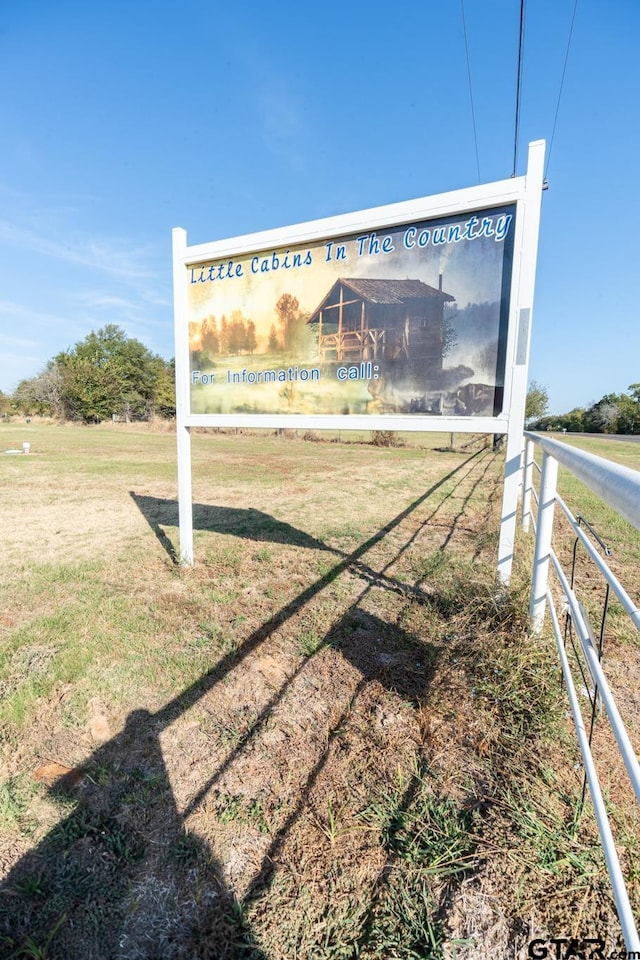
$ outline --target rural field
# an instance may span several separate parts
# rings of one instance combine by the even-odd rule
[[[494,578],[503,458],[477,437],[414,436],[395,448],[330,438],[204,431],[193,436],[195,567],[178,567],[175,436],[140,426],[84,427],[11,422],[0,424],[0,451],[31,443],[30,455],[0,455],[0,515],[5,562],[0,607],[0,957],[39,960],[339,960],[387,960],[524,958],[533,937],[604,937],[610,950],[622,945],[590,804],[581,805],[582,771],[559,680],[554,640],[527,636],[529,538],[520,536],[511,591],[499,595]],[[594,738],[596,755],[612,762],[603,782],[634,904],[640,908],[640,841],[638,819],[601,717]],[[640,742],[640,647],[614,603],[608,621],[604,659],[637,747]],[[562,473],[562,490],[573,509],[589,518],[614,550],[612,565],[637,600],[640,536]],[[639,468],[640,446],[585,439],[579,445]],[[582,559],[577,565],[594,623],[600,615],[603,591]]]

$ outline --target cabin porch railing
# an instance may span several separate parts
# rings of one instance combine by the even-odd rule
[[[363,331],[343,331],[330,334],[324,334],[319,337],[319,348],[322,359],[326,361],[328,353],[336,353],[335,360],[342,361],[347,355],[351,359],[376,360],[380,358],[384,349],[386,338],[386,329],[368,329]]]
[[[566,518],[577,539],[593,561],[610,592],[614,594],[636,629],[640,629],[640,610],[606,562],[607,551],[598,535],[580,517],[576,518],[557,491],[558,465],[562,465],[635,527],[640,530],[640,473],[556,440],[525,431],[522,484],[522,527],[526,532],[533,525],[535,538],[530,604],[531,631],[535,635],[542,631],[548,609],[585,772],[620,923],[627,951],[640,951],[640,940],[591,749],[591,730],[587,732],[574,672],[566,650],[567,624],[577,637],[574,661],[580,670],[587,667],[580,680],[592,684],[592,692],[587,691],[592,706],[591,723],[593,727],[598,697],[603,705],[637,800],[640,801],[640,766],[602,666],[602,642],[604,631],[604,613],[599,648],[586,611],[574,588],[573,576],[565,572],[553,546],[555,507]],[[563,636],[554,596],[559,589],[567,622]],[[541,467],[535,462],[534,453],[536,446],[541,452]],[[556,576],[553,591],[548,581],[551,571]],[[534,501],[537,505],[537,516],[531,511]],[[533,476],[539,473],[538,491]]]

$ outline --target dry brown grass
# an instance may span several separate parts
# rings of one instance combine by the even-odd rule
[[[177,521],[172,437],[147,432],[39,427],[31,435],[33,455],[1,462],[6,488],[2,509],[9,549],[2,609],[0,807],[4,814],[0,855],[6,878],[0,909],[0,956],[75,958],[323,958],[514,957],[535,934],[619,936],[590,817],[572,828],[580,782],[565,727],[551,644],[526,641],[524,578],[517,570],[510,597],[498,598],[492,585],[502,459],[480,446],[447,451],[449,437],[434,437],[427,449],[312,443],[268,436],[208,434],[194,441],[196,567],[176,568]],[[21,438],[22,427],[10,425],[12,444]]]

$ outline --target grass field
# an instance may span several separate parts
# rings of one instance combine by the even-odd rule
[[[230,958],[306,960],[524,957],[533,936],[605,936],[613,948],[620,939],[590,808],[579,815],[581,776],[549,638],[533,642],[526,635],[528,541],[521,543],[510,596],[498,596],[493,585],[503,458],[468,437],[449,450],[449,435],[412,436],[409,445],[391,448],[260,434],[202,433],[193,440],[196,566],[185,570],[174,563],[178,543],[174,435],[125,426],[93,428],[11,423],[0,426],[0,450],[30,442],[32,454],[0,458],[5,566],[0,613],[0,863],[6,880],[0,891],[0,956],[66,960]],[[638,841],[631,809],[612,781],[610,801],[638,903]],[[612,661],[629,662],[638,649],[621,628],[611,641]],[[637,559],[637,541],[619,531],[627,565]]]

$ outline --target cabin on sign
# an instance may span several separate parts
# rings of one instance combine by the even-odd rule
[[[437,289],[417,279],[400,280],[359,278],[337,280],[318,307],[309,318],[308,324],[318,324],[318,345],[321,360],[343,362],[388,361],[411,378],[421,380],[442,372],[444,304],[456,299],[442,290],[442,274]]]

